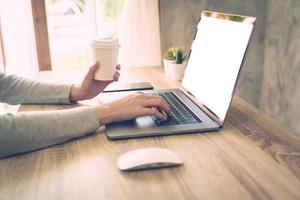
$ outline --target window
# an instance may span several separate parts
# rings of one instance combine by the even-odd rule
[[[116,36],[118,31],[119,21],[119,15],[121,11],[123,0],[45,0],[46,7],[47,23],[48,30],[52,70],[61,69],[79,69],[88,66],[88,50],[89,38],[97,36]]]
[[[26,0],[27,1],[18,1],[18,6],[16,6],[16,1],[1,1],[0,11],[1,15],[1,27],[0,62],[0,66],[5,67],[5,72],[8,74],[14,74],[23,76],[30,77],[35,74],[38,69],[38,65],[37,61],[35,45],[35,37],[33,25],[33,15],[31,6],[31,2]]]
[[[22,0],[15,6],[16,1],[5,1],[1,2],[0,11],[1,15],[2,41],[0,41],[0,70],[5,67],[6,73],[32,77],[38,70],[77,69],[88,67],[88,47],[89,39],[93,37],[119,36],[121,47],[119,55],[119,61],[123,67],[132,67],[157,66],[161,64],[158,6],[158,0],[149,0],[145,1],[133,0],[128,1],[120,0]],[[122,12],[122,23],[120,16]]]

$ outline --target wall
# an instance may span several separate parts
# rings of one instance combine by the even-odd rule
[[[272,0],[268,0],[268,5],[266,11],[266,18],[265,45],[264,50],[265,50],[261,99],[260,109],[267,113],[295,131],[300,134],[300,28],[299,24],[300,14],[300,0],[288,0],[282,1]]]
[[[209,10],[255,16],[258,18],[254,34],[248,51],[239,82],[237,90],[237,94],[256,107],[277,119],[284,125],[288,126],[292,130],[300,133],[300,125],[297,124],[300,118],[300,103],[298,103],[300,95],[299,85],[300,56],[297,56],[297,48],[300,49],[299,30],[297,26],[300,10],[299,5],[300,1],[296,0],[281,1],[271,0],[255,0],[249,1],[235,0],[160,0],[161,38],[162,53],[170,46],[183,46],[189,50],[199,17],[202,10]],[[291,12],[291,16],[287,18],[282,17],[278,17],[278,13],[282,13],[282,11],[286,12],[281,16],[286,16]],[[292,98],[288,95],[292,91]]]

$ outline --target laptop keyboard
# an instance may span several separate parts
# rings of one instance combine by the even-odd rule
[[[152,118],[158,126],[174,125],[185,124],[193,124],[201,122],[202,121],[195,116],[194,116],[190,110],[180,101],[176,95],[171,92],[166,92],[162,93],[158,93],[157,95],[158,95],[164,98],[164,99],[170,106],[172,111],[172,115],[167,119],[169,120],[162,121],[164,120],[160,120],[154,116],[152,116]]]

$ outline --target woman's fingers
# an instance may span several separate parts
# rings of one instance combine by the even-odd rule
[[[92,66],[91,65],[87,74],[86,73],[86,78],[89,79],[94,79],[95,74],[98,69],[99,69],[100,65],[99,61],[96,61]]]
[[[146,94],[141,92],[137,92],[141,97],[142,99],[155,100],[153,99],[161,101],[171,110],[171,108],[167,102],[160,96],[156,95]]]
[[[147,94],[139,92],[140,93],[136,93],[138,99],[140,99],[141,105],[144,107],[152,108],[153,107],[157,108],[161,111],[164,111],[166,115],[171,116],[172,112],[171,108],[167,102],[161,97],[156,95]]]
[[[161,101],[165,107],[166,110],[165,110],[169,116],[171,115],[172,111],[172,110],[170,106],[166,101],[166,99],[165,101],[162,97],[158,97],[157,100]]]
[[[149,100],[150,99],[154,99],[161,100],[170,108],[169,104],[164,100],[165,99],[160,96],[156,95],[148,95]]]
[[[120,76],[120,74],[117,70],[114,75],[114,81],[117,82]]]
[[[147,116],[152,115],[161,120],[167,120],[167,115],[166,117],[163,113],[159,112],[157,108],[153,107],[151,108],[143,108],[141,116]]]
[[[170,106],[162,99],[149,99],[143,102],[143,106],[148,107],[154,107],[158,108],[158,109],[163,111],[169,116],[170,116],[172,112]]]

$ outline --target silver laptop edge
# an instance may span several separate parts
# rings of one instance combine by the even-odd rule
[[[162,126],[157,126],[151,117],[146,116],[144,117],[139,117],[133,120],[126,121],[115,123],[109,124],[106,126],[108,138],[113,140],[116,139],[122,139],[144,137],[170,135],[186,133],[190,133],[212,131],[219,130],[221,127],[214,121],[200,108],[187,96],[179,89],[165,89],[163,90],[146,90],[142,92],[147,93],[151,93],[155,94],[161,92],[171,92],[177,96],[180,100],[196,117],[202,121],[201,123],[193,124],[185,124]]]
[[[166,125],[168,126],[157,126],[154,122],[150,117],[140,117],[133,120],[115,123],[110,124],[106,126],[107,131],[107,135],[109,139],[122,139],[142,137],[155,136],[168,135],[188,133],[208,131],[213,131],[218,130],[223,127],[229,108],[231,104],[232,100],[237,84],[245,58],[247,52],[249,47],[249,43],[252,37],[254,30],[256,18],[252,17],[213,12],[203,11],[200,17],[206,16],[218,18],[218,16],[228,16],[233,19],[232,21],[243,19],[242,20],[246,21],[249,17],[250,21],[245,22],[253,25],[242,59],[234,84],[232,91],[228,108],[223,119],[221,118],[189,91],[182,85],[179,89],[159,90],[145,91],[145,93],[171,92],[175,94],[181,102],[202,121],[202,123],[194,124]],[[192,49],[192,47],[189,56],[190,57]],[[196,36],[198,29],[198,27],[195,35]]]

